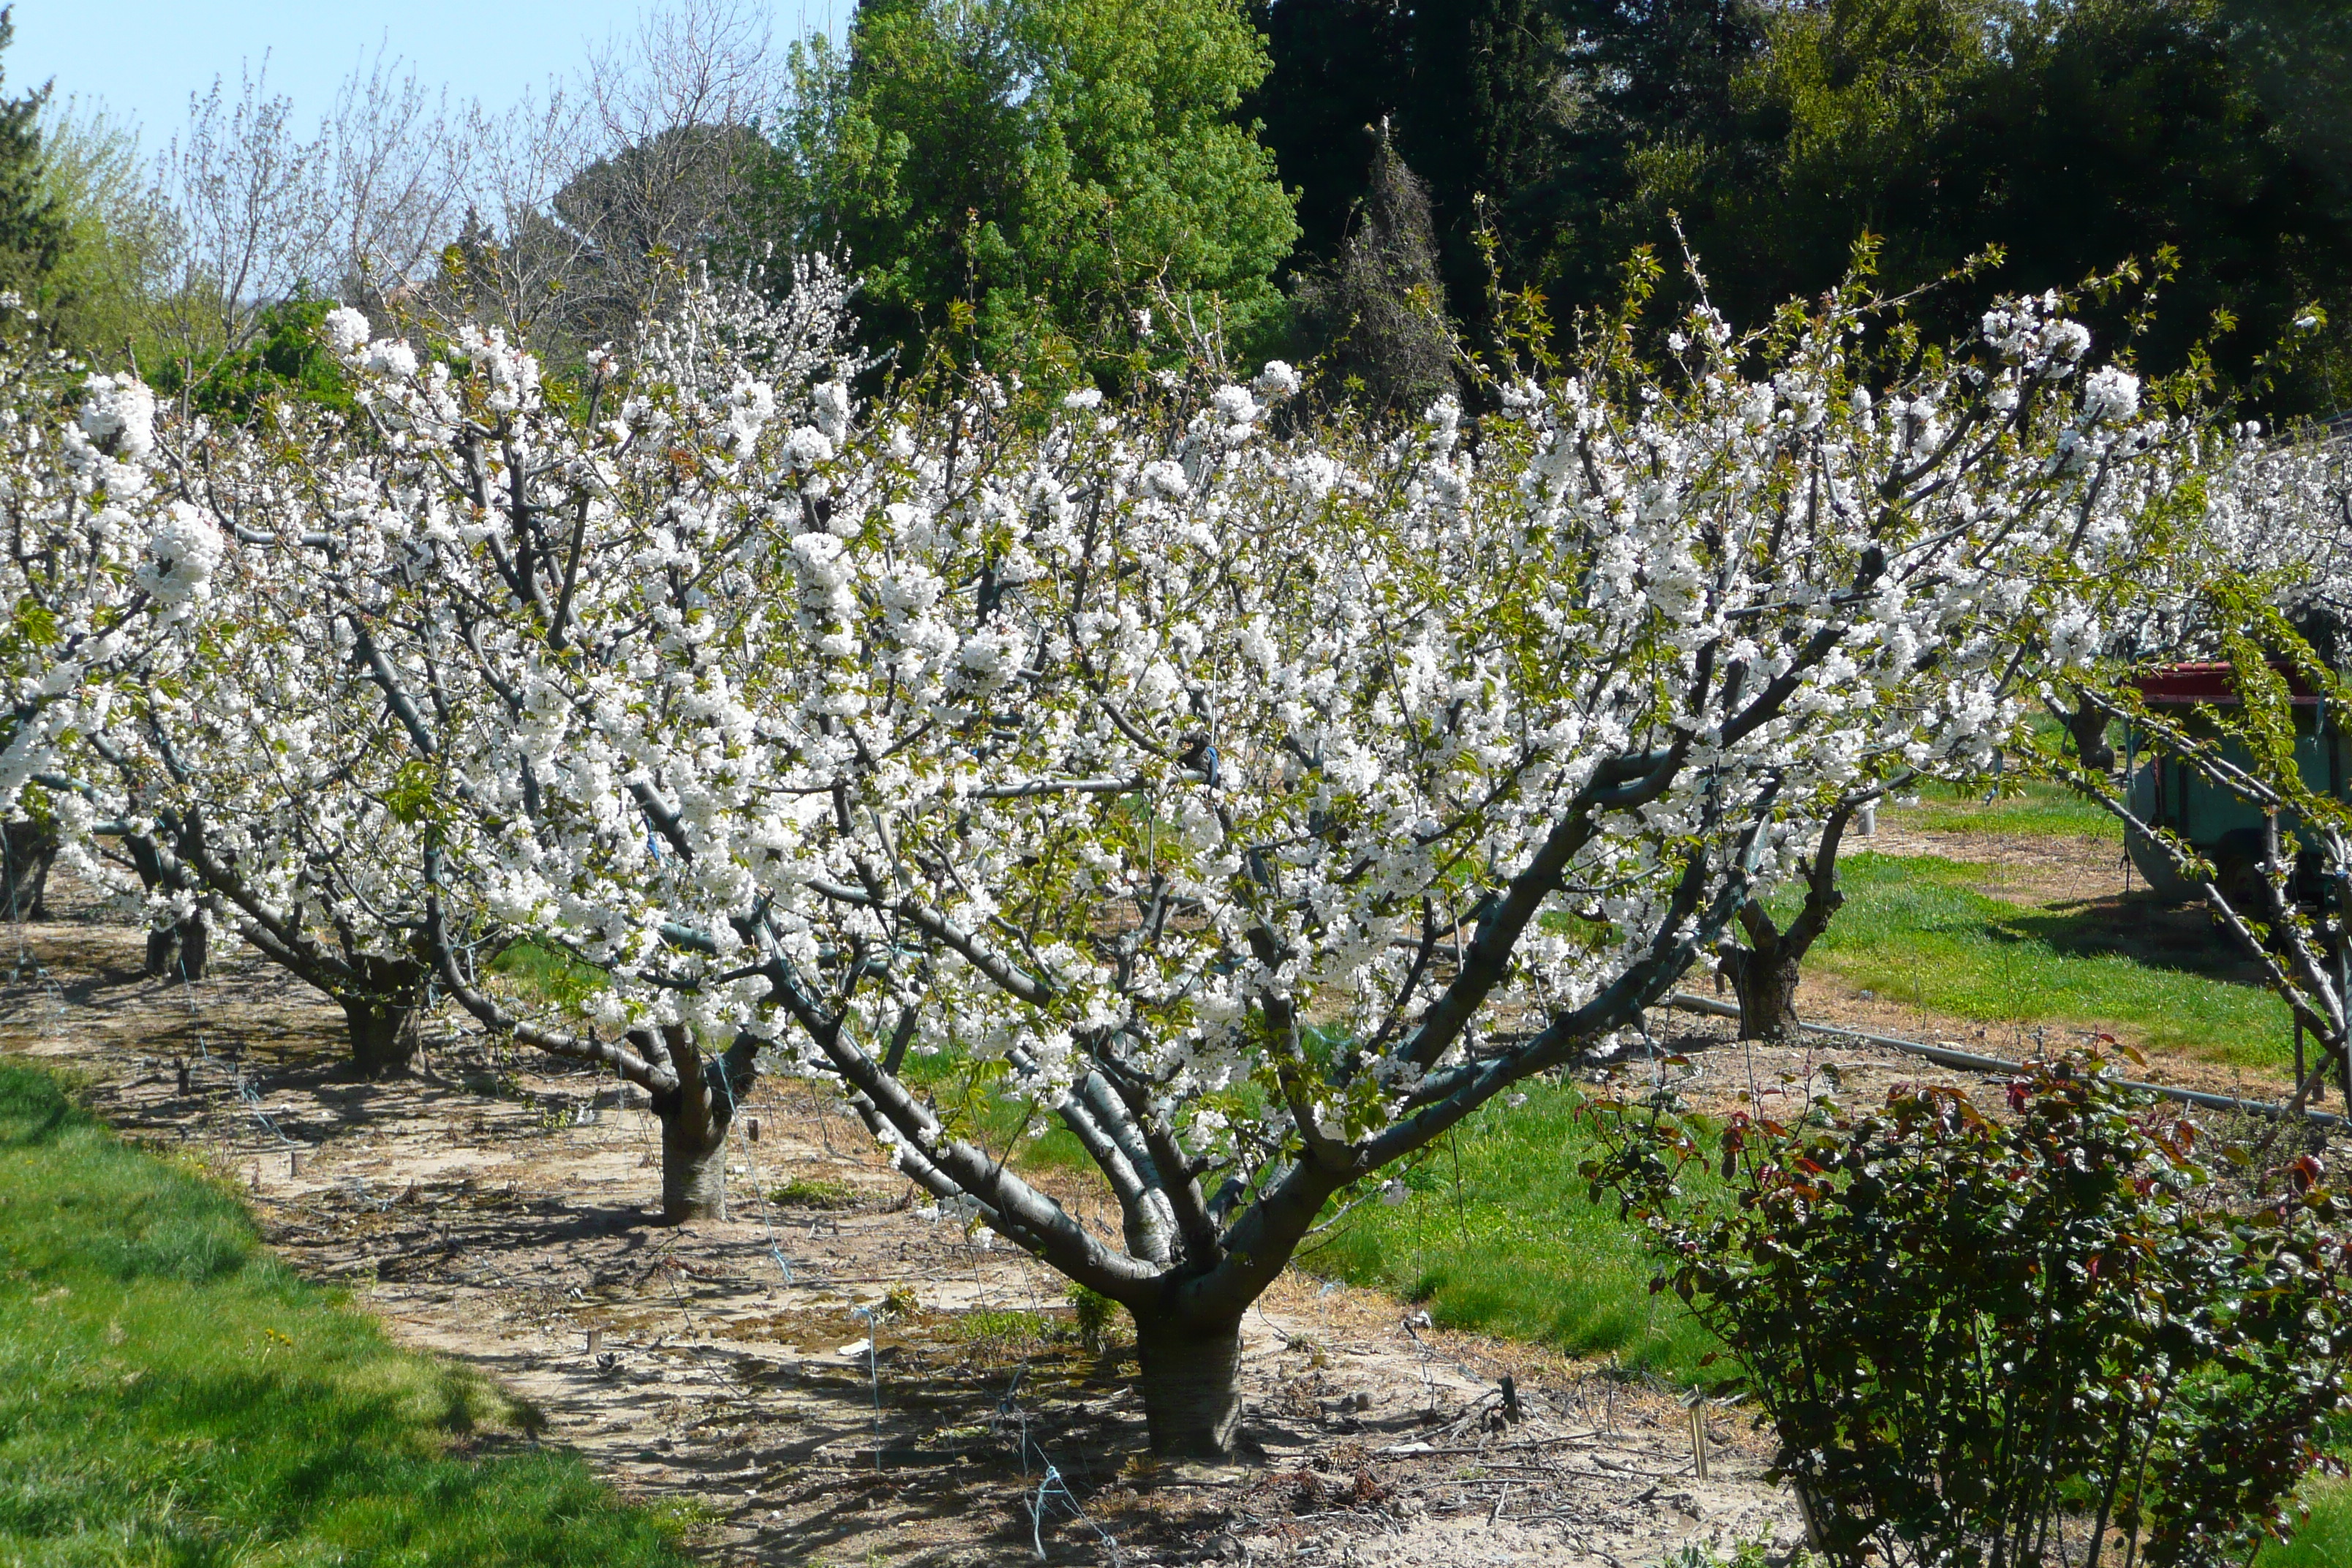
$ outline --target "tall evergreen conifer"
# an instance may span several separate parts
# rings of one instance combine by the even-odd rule
[[[46,85],[18,97],[0,99],[0,287],[12,288],[31,299],[58,264],[66,240],[66,223],[44,188],[40,115],[50,96]],[[0,6],[0,55],[13,40],[13,7]]]

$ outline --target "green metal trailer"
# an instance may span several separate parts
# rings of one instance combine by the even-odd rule
[[[2242,896],[2259,904],[2260,864],[2263,856],[2264,814],[2231,793],[2210,784],[2187,763],[2149,748],[2148,738],[2134,727],[2126,736],[2129,806],[2140,820],[2179,835],[2214,864],[2223,893],[2237,904]],[[2342,801],[2352,774],[2352,739],[2323,695],[2307,690],[2289,674],[2297,766],[2309,789]],[[2187,663],[2153,670],[2137,682],[2147,707],[2196,731],[2204,728],[2195,711],[2200,705],[2220,709],[2239,705],[2231,666],[2225,663]],[[2127,831],[2126,848],[2133,863],[2159,894],[2185,900],[2198,896],[2200,889],[2179,876],[2159,848],[2142,835]],[[2315,900],[2318,891],[2315,856],[2300,856],[2296,879],[2297,896]],[[2225,744],[2224,757],[2242,764],[2250,759],[2233,741]]]

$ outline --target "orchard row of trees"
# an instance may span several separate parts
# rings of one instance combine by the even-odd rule
[[[1564,363],[1526,298],[1520,358],[1464,354],[1490,413],[1443,397],[1417,419],[1373,424],[1287,414],[1301,377],[1279,361],[1244,381],[1203,350],[1120,397],[1023,383],[942,356],[869,394],[849,281],[821,258],[747,287],[676,279],[620,343],[551,363],[496,324],[388,333],[346,305],[316,328],[339,399],[267,398],[245,425],[184,412],[140,381],[20,349],[8,361],[9,716],[0,773],[13,845],[42,842],[146,913],[162,963],[242,942],[341,1004],[364,1071],[402,1070],[419,1009],[447,1002],[497,1034],[639,1084],[662,1121],[666,1215],[721,1214],[729,1121],[755,1073],[794,1072],[836,1086],[911,1181],[1132,1312],[1155,1446],[1221,1453],[1234,1441],[1239,1320],[1328,1208],[1531,1076],[1609,1058],[1860,804],[1925,777],[1979,777],[2037,703],[2118,684],[2130,638],[2184,653],[2273,624],[2280,594],[2336,574],[2344,492],[2329,459],[2207,414],[2196,377],[2144,378],[2051,295],[2004,299],[1947,345],[1859,280],[1746,334],[1702,306],[1657,321],[1642,287]],[[1074,1134],[1119,1204],[1119,1234],[1095,1232],[1024,1179],[968,1110],[994,1096]]]
[[[2334,683],[2307,637],[2344,600],[2345,477],[2326,446],[2273,442],[2222,401],[2306,385],[2229,355],[2229,322],[2183,347],[2159,309],[2194,258],[2104,272],[2076,293],[1989,289],[2006,259],[1915,289],[1929,250],[1865,241],[1810,301],[1742,311],[1641,251],[1600,305],[1556,321],[1499,215],[1471,295],[1446,258],[1463,195],[1403,112],[1361,142],[1367,195],[1292,278],[1293,195],[1246,119],[1304,0],[1268,12],[1273,55],[1232,5],[1039,4],[864,6],[846,50],[772,58],[749,20],[709,8],[653,23],[639,54],[505,121],[445,112],[388,71],[362,79],[314,141],[258,89],[198,108],[167,201],[125,176],[177,271],[130,289],[120,355],[73,358],[62,259],[26,283],[1,384],[10,549],[0,802],[18,908],[53,852],[142,911],[156,967],[198,973],[216,942],[244,942],[341,1005],[362,1071],[403,1071],[428,1006],[640,1085],[662,1122],[666,1215],[722,1214],[729,1123],[755,1073],[798,1072],[838,1087],[908,1178],[1133,1314],[1154,1445],[1172,1453],[1231,1448],[1240,1317],[1330,1208],[1530,1076],[1611,1058],[1696,963],[1727,962],[1759,1025],[1780,1021],[1802,947],[1834,910],[1833,850],[1851,813],[1923,779],[1977,779],[2045,706],[2081,718],[2137,711],[2127,675],[2145,661],[2219,653],[2246,672],[2239,750],[2184,729],[2176,742],[2278,824],[2263,908],[2235,909],[2186,845],[2173,847],[2343,1067],[2345,899],[2312,910],[2289,887],[2295,849],[2352,875],[2341,806],[2301,790],[2269,670]],[[995,1096],[1072,1133],[1118,1201],[1120,1233],[1097,1234],[1027,1183],[965,1108]],[[1532,5],[1485,32],[1465,81],[1533,38],[1630,92],[1640,72]],[[1737,85],[1848,12],[1785,8],[1725,71]],[[1305,317],[1330,345],[1307,369],[1228,363]],[[1412,27],[1391,85],[1450,81]],[[1763,911],[1792,882],[1805,907],[1785,930]],[[2127,811],[2100,773],[2046,759]],[[1514,102],[1499,77],[1457,101]]]

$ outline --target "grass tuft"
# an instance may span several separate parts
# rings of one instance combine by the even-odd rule
[[[767,1194],[770,1202],[779,1205],[824,1210],[852,1208],[864,1201],[859,1191],[847,1184],[821,1178],[796,1174]]]
[[[72,1104],[55,1078],[16,1063],[0,1063],[0,1563],[100,1563],[636,1564],[678,1564],[675,1531],[619,1502],[576,1458],[526,1446],[537,1416],[477,1376],[392,1346],[371,1321],[296,1278],[265,1252],[237,1199],[197,1169],[122,1144]]]
[[[2287,1544],[2267,1543],[2255,1559],[2256,1568],[2342,1568],[2352,1563],[2352,1486],[2341,1481],[2322,1481],[2306,1488],[2305,1498],[2311,1511]]]

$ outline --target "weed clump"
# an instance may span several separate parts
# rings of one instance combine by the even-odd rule
[[[1075,1324],[1080,1342],[1091,1353],[1098,1354],[1109,1347],[1111,1330],[1118,1311],[1118,1302],[1081,1284],[1071,1283],[1066,1294],[1073,1308]]]
[[[845,1184],[802,1175],[794,1175],[769,1194],[769,1201],[776,1205],[824,1210],[853,1208],[860,1200],[856,1190]]]

